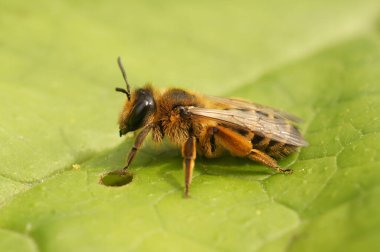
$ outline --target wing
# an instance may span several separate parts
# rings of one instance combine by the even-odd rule
[[[230,98],[226,98],[214,96],[205,96],[205,98],[223,106],[226,106],[227,108],[252,110],[258,112],[258,113],[267,114],[276,118],[280,118],[285,119],[294,123],[301,123],[302,121],[303,120],[295,116],[279,110],[266,106],[239,99]]]
[[[296,146],[307,146],[308,144],[304,139],[298,129],[286,119],[282,118],[275,118],[268,113],[266,114],[250,110],[228,109],[224,110],[218,109],[213,109],[194,107],[187,107],[187,111],[194,120],[198,119],[207,119],[216,121],[225,124],[245,129],[254,132],[254,133],[277,141]]]

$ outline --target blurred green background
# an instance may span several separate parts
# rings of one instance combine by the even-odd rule
[[[379,0],[264,1],[12,1],[0,0],[0,251],[332,251],[375,251],[380,233],[380,169],[379,143],[380,71],[380,4]],[[227,157],[216,160],[197,159],[190,200],[182,199],[183,179],[180,152],[168,144],[154,146],[149,140],[133,165],[134,181],[126,186],[114,188],[98,185],[99,177],[105,172],[120,168],[132,143],[132,138],[119,139],[116,121],[124,99],[123,95],[114,92],[114,86],[124,86],[116,61],[117,55],[123,58],[132,87],[138,87],[148,81],[158,88],[173,86],[192,89],[208,94],[241,97],[285,110],[304,118],[305,123],[300,127],[311,145],[283,161],[281,165],[290,165],[294,172],[291,176],[275,175],[266,168],[246,160]]]

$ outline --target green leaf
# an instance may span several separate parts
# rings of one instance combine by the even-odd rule
[[[380,115],[380,43],[379,26],[376,22],[380,7],[379,1],[337,1],[292,2],[266,1],[212,2],[144,1],[128,2],[44,1],[28,3],[22,1],[0,2],[0,142],[0,251],[216,251],[376,251],[380,229],[380,186]],[[132,165],[133,180],[125,186],[107,187],[98,182],[104,173],[121,168],[133,140],[118,138],[116,119],[124,97],[113,92],[114,86],[124,85],[115,61],[118,54],[125,59],[129,81],[136,87],[151,79],[157,88],[173,85],[215,95],[240,97],[288,111],[306,119],[301,129],[311,145],[281,162],[283,166],[289,165],[295,172],[291,175],[275,174],[268,169],[250,161],[226,156],[215,160],[197,159],[190,199],[183,199],[183,177],[179,150],[168,143],[156,147],[149,139]]]

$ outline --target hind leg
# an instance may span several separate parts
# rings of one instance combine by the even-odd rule
[[[292,170],[290,169],[283,169],[278,165],[277,161],[268,155],[261,151],[253,148],[248,156],[249,160],[250,159],[263,164],[275,170],[280,173],[292,173]]]
[[[217,143],[221,145],[233,155],[241,157],[248,157],[248,158],[264,165],[277,171],[281,173],[290,173],[293,171],[289,169],[283,169],[278,165],[276,160],[271,157],[267,154],[259,150],[253,148],[252,143],[247,138],[240,134],[228,128],[220,126],[215,126],[217,127],[213,127],[213,135]]]

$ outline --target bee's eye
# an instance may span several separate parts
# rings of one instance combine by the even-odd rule
[[[145,119],[147,115],[155,110],[155,105],[154,100],[151,94],[150,93],[143,90],[139,90],[137,93],[137,97],[136,102],[133,107],[129,115],[125,124],[128,132],[130,131],[134,131],[142,127]]]
[[[130,114],[127,120],[127,127],[129,131],[133,131],[139,128],[142,124],[145,117],[149,111],[149,104],[147,100],[144,100],[137,102],[132,109]]]

